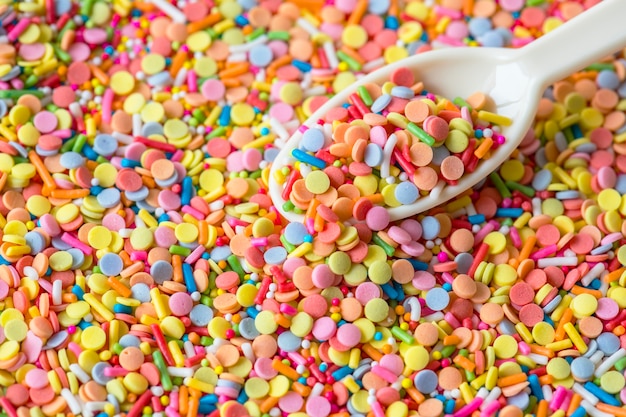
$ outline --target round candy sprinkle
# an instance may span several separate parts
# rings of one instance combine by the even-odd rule
[[[435,96],[409,68],[396,68],[385,85],[368,85],[310,129],[298,126],[332,95],[388,61],[444,46],[522,46],[586,10],[596,2],[455,1],[407,2],[344,0],[328,3],[227,1],[136,4],[62,0],[39,5],[17,4],[2,11],[5,40],[0,46],[0,229],[0,362],[2,385],[0,407],[6,415],[207,415],[426,416],[485,414],[515,417],[527,414],[620,415],[624,396],[622,334],[625,256],[622,197],[626,190],[624,137],[624,51],[550,86],[540,103],[534,125],[512,157],[480,185],[440,207],[402,221],[390,221],[385,208],[409,204],[466,172],[503,141],[498,128],[479,116],[489,101],[483,93],[464,98]],[[280,148],[297,129],[304,130],[300,151],[318,160],[298,160],[269,179],[270,167]],[[304,222],[287,223],[268,194],[269,180],[285,183],[285,209],[304,214]]]

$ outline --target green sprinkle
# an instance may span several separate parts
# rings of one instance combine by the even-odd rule
[[[510,198],[511,196],[510,190],[507,187],[497,172],[492,172],[489,176],[489,177],[496,188],[500,194],[503,198]]]
[[[574,135],[572,131],[571,127],[568,126],[563,129],[562,130],[563,133],[568,143],[573,142],[571,141],[575,140]]]
[[[526,6],[529,7],[537,6],[541,5],[545,3],[545,0],[527,0],[526,2]]]
[[[289,212],[293,211],[295,207],[293,203],[290,201],[288,201],[283,204],[283,210]]]
[[[113,37],[115,33],[114,28],[110,26],[106,26],[105,30],[107,34],[107,41],[110,42],[113,40]]]
[[[193,116],[198,122],[203,123],[206,119],[206,117],[203,111],[199,109],[195,109],[192,114]]]
[[[621,372],[625,370],[626,368],[626,358],[622,358],[618,360],[614,366],[617,371]]]
[[[188,248],[183,247],[178,245],[171,245],[169,251],[170,253],[176,255],[184,256],[184,257],[188,256],[191,252],[192,251]]]
[[[466,378],[468,383],[472,382],[476,377],[474,373],[475,372],[468,371],[470,370],[465,369]]]
[[[33,95],[39,98],[44,98],[44,92],[37,90],[0,90],[0,99],[16,99],[28,94]]]
[[[69,20],[64,26],[59,33],[57,37],[57,39],[62,39],[66,31],[71,30],[75,30],[77,26],[76,27],[76,23],[72,20]]]
[[[467,107],[471,112],[472,108],[471,105],[461,97],[455,97],[452,102],[459,107]]]
[[[357,90],[359,97],[362,99],[363,103],[367,106],[371,106],[373,103],[371,96],[368,91],[364,86],[359,86]]]
[[[533,412],[536,408],[538,401],[537,397],[536,397],[533,395],[531,395],[529,399],[529,403],[527,408],[524,411],[524,415],[528,414],[532,414]]]
[[[388,245],[385,241],[380,238],[376,232],[372,236],[372,240],[374,243],[382,248],[388,256],[392,256],[395,252],[395,250],[392,246]]]
[[[512,190],[516,190],[531,198],[535,196],[535,190],[531,187],[526,186],[512,181],[505,181],[505,184],[508,189]]]
[[[61,148],[61,153],[63,153],[71,151],[77,138],[78,137],[74,137],[68,140],[64,143],[63,144]]]
[[[153,361],[158,370],[159,370],[161,383],[164,390],[171,391],[173,387],[172,381],[169,375],[166,364],[162,355],[160,351],[156,350],[153,354]],[[204,338],[204,336],[200,339]]]
[[[212,40],[214,40],[218,38],[219,36],[216,31],[212,28],[209,28],[205,30],[209,35]]]
[[[80,10],[80,14],[87,16],[91,15],[91,11],[93,6],[94,0],[83,0]]]
[[[432,147],[436,142],[434,138],[414,123],[410,121],[407,126],[407,130],[423,142]]]
[[[283,245],[289,254],[290,253],[294,251],[296,247],[287,241],[283,233],[280,237],[280,240]]]
[[[119,355],[122,351],[124,348],[121,344],[117,343],[115,343],[112,349],[115,354]]]
[[[76,139],[71,151],[79,153],[83,150],[82,149],[86,142],[87,138],[85,135],[80,134]]]
[[[224,136],[226,132],[226,128],[225,126],[221,126],[211,131],[207,136],[208,140],[209,139],[217,137]]]
[[[200,340],[200,344],[203,346],[211,346],[213,343],[213,339],[209,337],[205,336],[202,336]]]
[[[393,326],[391,330],[392,335],[396,338],[410,345],[414,345],[415,341],[414,337],[409,333],[398,326]]]
[[[25,87],[29,87],[28,88],[35,86],[39,81],[39,77],[38,77],[33,74],[32,74],[30,75],[29,75],[25,82]]]
[[[268,39],[269,40],[278,40],[287,41],[291,38],[290,37],[289,33],[285,31],[271,31],[267,33]]]
[[[257,170],[253,172],[249,175],[249,178],[254,179],[260,178],[262,175],[262,170]]]
[[[446,358],[450,356],[456,349],[457,348],[453,345],[448,345],[450,346],[446,346],[441,349],[441,354],[443,358]]]
[[[246,38],[247,41],[252,41],[261,36],[265,33],[265,30],[264,29],[259,27],[249,34]]]
[[[585,68],[585,70],[592,71],[596,71],[609,70],[614,71],[614,65],[610,63],[594,63]]]
[[[355,71],[359,71],[361,68],[361,64],[360,64],[345,53],[341,51],[337,51],[337,57],[348,65],[351,70]]]
[[[244,277],[245,273],[245,272],[241,266],[241,265],[237,256],[233,254],[231,254],[227,259],[228,264],[229,264],[233,271],[234,271],[239,275],[240,279]]]

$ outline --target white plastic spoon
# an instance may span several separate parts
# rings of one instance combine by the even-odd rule
[[[402,219],[425,211],[447,201],[473,186],[499,167],[519,145],[532,123],[538,103],[544,90],[553,82],[560,80],[626,46],[626,0],[604,0],[552,31],[520,49],[494,48],[449,48],[422,53],[383,67],[369,74],[336,95],[322,106],[303,124],[312,127],[332,108],[342,106],[359,86],[368,83],[381,84],[389,80],[390,74],[398,68],[405,67],[414,70],[416,80],[422,81],[429,91],[447,98],[467,97],[476,92],[483,92],[491,101],[489,110],[514,120],[511,125],[501,130],[507,141],[493,152],[489,158],[480,162],[476,170],[471,173],[465,173],[455,186],[446,185],[440,192],[419,197],[413,204],[387,208],[392,220]],[[298,147],[303,134],[297,131],[287,142],[274,161],[270,175],[270,194],[277,209],[290,221],[303,221],[303,215],[283,210],[282,187],[274,181],[274,171],[288,165],[292,165],[296,161],[291,155],[292,150]]]

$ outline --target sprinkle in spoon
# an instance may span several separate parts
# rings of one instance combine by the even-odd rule
[[[501,129],[506,141],[493,152],[489,158],[481,161],[473,172],[464,174],[455,186],[441,183],[427,195],[420,196],[414,203],[397,207],[387,207],[391,220],[398,220],[418,214],[447,201],[478,183],[499,167],[518,146],[531,126],[538,103],[545,89],[551,84],[613,53],[626,46],[626,0],[606,0],[597,4],[531,43],[519,49],[499,48],[448,48],[419,54],[375,70],[329,100],[304,122],[304,126],[314,126],[331,109],[348,102],[348,97],[355,92],[359,86],[369,83],[381,84],[389,80],[390,74],[399,68],[408,68],[414,71],[415,79],[423,82],[428,91],[451,99],[455,97],[467,97],[476,92],[483,92],[489,99],[488,110],[511,119],[513,123]],[[304,216],[283,209],[282,186],[274,181],[274,171],[288,165],[293,165],[292,151],[299,147],[303,132],[298,130],[287,142],[275,159],[270,176],[270,194],[276,207],[289,221],[302,221]]]

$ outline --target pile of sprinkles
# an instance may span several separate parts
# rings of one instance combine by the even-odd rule
[[[595,5],[598,0],[264,0],[147,0],[37,0],[20,2],[0,0],[0,416],[317,417],[523,417],[626,417],[626,135],[626,53],[625,49],[549,87],[540,102],[532,129],[509,159],[484,182],[439,207],[409,218],[391,222],[385,207],[366,198],[375,194],[396,196],[393,181],[359,182],[343,176],[354,159],[350,143],[329,165],[332,176],[305,160],[270,179],[270,166],[284,143],[321,104],[368,72],[408,56],[446,47],[522,47]],[[291,209],[304,215],[306,222],[286,222],[268,195],[269,181],[288,181],[294,171],[303,176],[297,192],[313,194],[307,204],[297,197]],[[460,130],[470,143],[498,137],[498,129],[450,118],[444,143]],[[404,113],[414,116],[423,92],[402,90],[420,81],[399,78],[380,89],[405,93]],[[364,114],[354,101],[346,105],[334,128]],[[454,111],[434,103],[428,112]],[[388,172],[399,177],[398,156]],[[310,134],[311,153],[320,139]],[[332,184],[336,196],[324,195]]]

